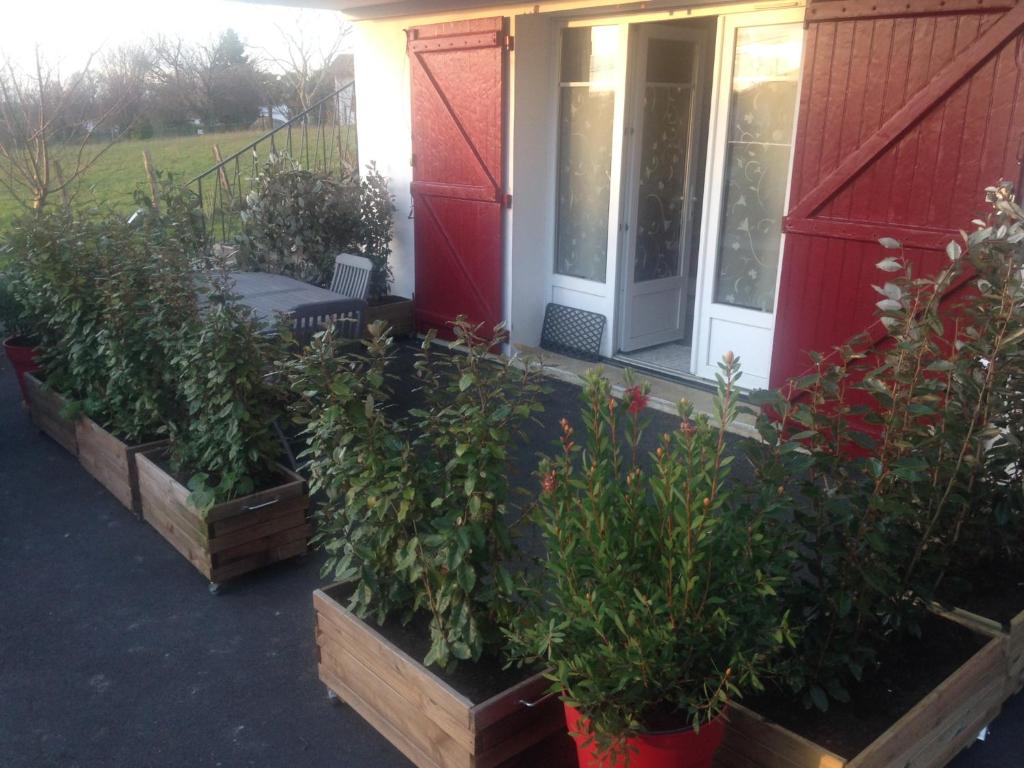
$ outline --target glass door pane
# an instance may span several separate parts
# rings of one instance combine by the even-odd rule
[[[619,29],[613,25],[567,29],[563,32],[560,89],[559,139],[557,181],[558,185],[555,268],[556,273],[602,282],[606,279],[609,213],[615,103],[614,78],[619,54]]]
[[[693,86],[694,43],[690,41],[653,38],[649,42],[643,105],[635,237],[634,283],[679,275],[681,260],[681,244],[686,206],[689,140]]]
[[[723,210],[718,247],[714,302],[768,312],[773,312],[781,242],[781,220],[783,215],[792,147],[802,41],[802,26],[798,24],[737,28],[727,135]]]

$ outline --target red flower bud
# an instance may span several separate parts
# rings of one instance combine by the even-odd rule
[[[636,415],[647,406],[649,402],[649,397],[643,391],[639,385],[634,385],[625,390],[625,397],[628,402],[628,412],[633,415]]]

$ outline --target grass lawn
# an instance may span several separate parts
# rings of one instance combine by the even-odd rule
[[[127,212],[133,208],[133,194],[137,187],[146,183],[142,151],[149,150],[157,170],[171,173],[184,184],[214,164],[213,145],[218,144],[223,157],[229,156],[262,135],[262,130],[243,131],[196,136],[172,137],[125,141],[113,145],[86,174],[74,198],[76,204],[102,203]],[[5,228],[15,216],[24,210],[6,191],[0,189],[0,229]],[[59,203],[59,198],[49,200],[49,204]]]

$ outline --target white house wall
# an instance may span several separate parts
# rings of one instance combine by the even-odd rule
[[[404,29],[408,24],[402,21],[363,22],[356,25],[355,40],[355,60],[358,146],[360,162],[364,167],[373,160],[380,172],[389,178],[396,205],[392,265],[394,280],[392,293],[410,297],[414,288],[413,225],[410,218],[411,146],[411,107],[409,70]]]

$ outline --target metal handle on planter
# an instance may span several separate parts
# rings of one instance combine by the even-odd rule
[[[270,506],[279,502],[281,497],[275,497],[275,498],[259,504],[243,507],[243,511],[253,511],[261,509]]]
[[[529,701],[522,699],[519,700],[519,704],[528,708],[534,708],[544,703],[549,700],[557,694],[557,692],[549,692],[540,698],[533,701]]]

